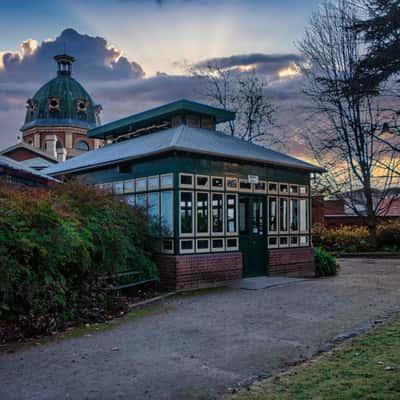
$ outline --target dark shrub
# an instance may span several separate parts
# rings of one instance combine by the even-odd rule
[[[76,182],[70,182],[49,190],[33,188],[16,189],[0,182],[0,319],[12,321],[27,335],[50,332],[63,327],[68,320],[93,321],[101,319],[122,305],[110,289],[111,280],[103,278],[125,270],[136,270],[143,279],[156,278],[156,267],[149,257],[150,244],[149,227],[141,212],[115,200],[108,194]]]
[[[394,220],[378,225],[377,232],[377,243],[379,248],[396,248],[400,251],[400,220]]]
[[[316,275],[320,277],[323,276],[333,276],[337,274],[337,266],[336,259],[326,251],[322,248],[316,247],[314,250],[315,257],[316,271]]]

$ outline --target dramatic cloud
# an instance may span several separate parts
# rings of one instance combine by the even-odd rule
[[[65,51],[78,60],[74,65],[74,71],[81,79],[86,80],[102,81],[140,78],[144,76],[144,72],[140,65],[124,57],[121,51],[108,45],[105,38],[83,35],[72,29],[66,29],[55,40],[47,40],[39,44],[35,39],[28,39],[21,44],[21,51],[6,51],[0,52],[0,82],[42,81],[54,75],[55,68],[53,57]]]
[[[296,65],[304,63],[304,59],[300,55],[294,54],[271,54],[255,53],[253,54],[249,54],[235,55],[228,57],[215,58],[204,60],[196,64],[194,68],[203,68],[209,66],[217,66],[223,69],[236,69],[239,71],[246,71],[254,69],[259,73],[268,75],[287,76],[298,75],[298,69]]]

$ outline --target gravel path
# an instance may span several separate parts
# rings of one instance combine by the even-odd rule
[[[162,301],[160,312],[124,322],[115,328],[92,335],[60,341],[8,354],[0,354],[0,400],[93,399],[157,399],[192,400],[217,398],[228,389],[261,375],[273,373],[293,362],[309,358],[337,336],[379,319],[387,313],[398,309],[400,305],[400,260],[342,259],[340,277],[302,281],[293,284],[254,291],[234,289],[224,289],[200,295],[181,296]]]

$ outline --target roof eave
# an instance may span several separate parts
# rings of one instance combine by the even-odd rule
[[[274,165],[303,170],[309,172],[322,173],[327,172],[325,169],[311,165],[309,166],[297,166],[289,163],[275,162],[269,162],[259,158],[242,157],[238,156],[224,155],[220,153],[205,151],[188,149],[180,146],[172,146],[165,149],[155,151],[137,156],[125,157],[106,162],[99,163],[84,167],[73,168],[59,172],[49,173],[50,176],[56,176],[97,168],[121,162],[125,162],[131,160],[135,160],[153,156],[174,151],[186,152],[196,154],[203,154],[223,158],[248,161],[261,163],[267,165]]]

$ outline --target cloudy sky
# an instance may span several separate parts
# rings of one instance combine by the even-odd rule
[[[26,99],[32,96],[40,86],[55,75],[54,55],[65,50],[77,58],[73,74],[87,89],[96,102],[103,104],[103,121],[106,122],[165,102],[184,97],[198,98],[197,82],[187,75],[187,66],[205,63],[209,59],[217,60],[222,65],[239,69],[255,68],[269,84],[268,94],[278,109],[277,117],[282,134],[291,137],[289,152],[300,156],[304,148],[292,133],[302,125],[293,115],[301,120],[301,112],[296,112],[303,100],[300,93],[301,79],[293,69],[293,63],[300,61],[295,42],[301,39],[307,19],[318,6],[319,0],[90,0],[84,1],[40,0],[3,0],[0,6],[0,148],[14,143],[24,117]]]

